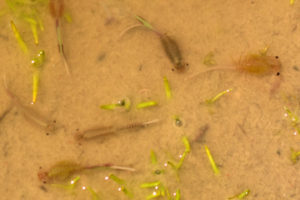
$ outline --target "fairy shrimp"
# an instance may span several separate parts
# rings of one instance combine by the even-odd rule
[[[191,78],[195,78],[204,73],[212,71],[221,70],[234,70],[239,72],[257,76],[275,75],[279,76],[281,71],[281,63],[278,56],[270,56],[262,54],[249,54],[244,57],[239,59],[239,61],[234,61],[233,66],[225,67],[212,67],[197,74],[192,76]]]
[[[278,78],[274,83],[272,86],[271,93],[274,93],[279,87],[282,79],[281,72],[282,65],[278,56],[271,56],[264,54],[260,53],[258,54],[249,54],[243,57],[242,57],[237,61],[233,62],[233,66],[223,67],[212,67],[188,78],[188,80],[190,80],[198,77],[204,73],[205,73],[218,70],[233,70],[242,73],[252,75],[259,77],[269,76],[274,75],[278,77]]]
[[[278,56],[270,56],[258,54],[249,54],[239,61],[240,62],[235,63],[235,67],[238,71],[259,76],[272,75],[272,74],[276,75],[280,75],[281,67],[281,63]]]

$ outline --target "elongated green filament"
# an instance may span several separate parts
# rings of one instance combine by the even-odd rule
[[[142,102],[137,105],[137,108],[141,109],[144,108],[155,106],[157,105],[157,102],[155,101],[149,101],[145,102]]]
[[[92,197],[92,200],[100,200],[100,197],[99,196],[91,187],[87,186],[86,188],[90,193]]]
[[[152,30],[154,30],[153,26],[147,21],[141,17],[140,16],[136,16],[136,19],[141,22],[144,26]]]
[[[27,46],[16,27],[13,21],[11,21],[11,27],[15,37],[22,51],[27,54],[28,53],[28,49]]]
[[[113,174],[110,174],[109,177],[109,179],[113,180],[113,181],[119,185],[122,192],[130,198],[133,198],[133,196],[132,192],[131,192],[127,189],[125,181],[122,179]]]
[[[152,194],[146,197],[147,200],[153,199],[161,196],[160,191],[154,191]]]
[[[38,44],[39,42],[38,36],[37,29],[38,22],[33,18],[29,17],[24,17],[24,20],[28,22],[30,25],[31,29],[34,39],[35,44]]]
[[[114,174],[110,174],[109,178],[115,182],[121,185],[124,185],[125,183],[126,182],[115,175]]]
[[[176,190],[175,200],[180,200],[181,196],[181,194],[179,189]]]
[[[79,176],[75,177],[75,178],[71,180],[69,184],[51,184],[51,186],[57,187],[68,190],[74,189],[74,188],[79,180],[80,180],[80,176]]]
[[[117,104],[109,104],[105,105],[101,105],[100,107],[101,109],[110,110],[114,110],[117,106]]]
[[[168,79],[165,77],[163,78],[164,82],[165,91],[167,99],[170,99],[172,97],[171,90]]]
[[[156,181],[154,182],[144,183],[139,186],[142,188],[153,188],[158,186],[162,183],[160,181]]]
[[[241,193],[228,198],[228,200],[235,199],[243,199],[250,194],[250,191],[251,190],[247,189]]]
[[[188,153],[190,152],[190,144],[186,136],[185,135],[182,139],[183,143],[185,147],[185,152]]]
[[[38,91],[39,87],[40,77],[40,70],[42,65],[43,65],[45,58],[45,53],[42,49],[31,61],[31,64],[33,68],[33,82],[32,99],[32,104],[36,103]]]
[[[32,97],[32,103],[33,105],[36,101],[38,92],[40,77],[40,73],[36,71],[33,73],[33,82]]]
[[[220,173],[218,168],[211,154],[209,149],[208,149],[207,145],[204,145],[205,150],[211,165],[213,170],[216,175],[220,175],[218,174]]]
[[[152,164],[157,164],[157,157],[154,151],[152,150],[151,149],[150,156]]]
[[[210,99],[206,100],[206,103],[209,104],[213,104],[214,103],[225,94],[232,91],[234,89],[230,88],[232,89],[228,89],[217,94],[217,95]]]

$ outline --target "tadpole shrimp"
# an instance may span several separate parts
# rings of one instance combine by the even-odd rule
[[[243,57],[242,57],[237,61],[233,63],[233,66],[223,67],[212,67],[208,69],[196,74],[189,78],[189,80],[196,78],[205,73],[218,70],[233,70],[238,72],[256,76],[261,77],[273,75],[277,76],[278,78],[274,84],[271,91],[273,92],[278,88],[279,88],[282,77],[281,74],[281,70],[282,66],[280,60],[278,56],[270,56],[265,54],[259,53],[257,54],[249,54]]]

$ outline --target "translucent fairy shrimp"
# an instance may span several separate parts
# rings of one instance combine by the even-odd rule
[[[204,73],[212,71],[221,70],[236,70],[236,71],[252,75],[259,76],[274,75],[279,76],[281,71],[281,63],[278,56],[270,56],[262,54],[249,54],[244,57],[240,58],[238,61],[234,62],[234,66],[222,67],[212,67],[197,74],[189,78],[195,78]]]

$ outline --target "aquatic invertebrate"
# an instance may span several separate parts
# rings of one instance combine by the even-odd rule
[[[166,34],[164,34],[155,29],[150,23],[141,17],[140,16],[136,16],[137,20],[143,24],[141,25],[134,25],[129,27],[123,31],[120,35],[121,38],[125,33],[126,33],[131,30],[138,27],[144,27],[154,32],[159,38],[165,53],[175,68],[176,70],[181,72],[186,70],[186,64],[183,60],[181,51],[178,44],[175,39],[174,39]]]
[[[63,15],[64,11],[64,1],[62,0],[50,0],[49,2],[49,6],[50,12],[52,16],[55,20],[55,22],[57,38],[59,52],[63,60],[65,68],[68,74],[70,74],[70,68],[67,62],[64,50],[63,42],[62,37],[61,31],[62,27],[61,23],[61,19]]]
[[[88,129],[75,133],[75,139],[80,140],[87,140],[92,139],[111,134],[115,134],[123,131],[130,130],[138,130],[142,128],[145,128],[153,124],[155,124],[159,122],[158,118],[153,120],[142,122],[134,122],[123,125],[114,125],[104,126],[93,128]]]
[[[38,178],[45,183],[53,182],[58,181],[64,181],[74,174],[77,173],[84,172],[82,171],[87,170],[105,168],[117,170],[129,171],[131,172],[135,171],[135,169],[130,167],[119,166],[108,163],[98,165],[88,166],[82,165],[76,162],[72,161],[68,161],[64,160],[65,161],[60,161],[55,164],[47,170],[46,171],[42,170],[38,172]]]

